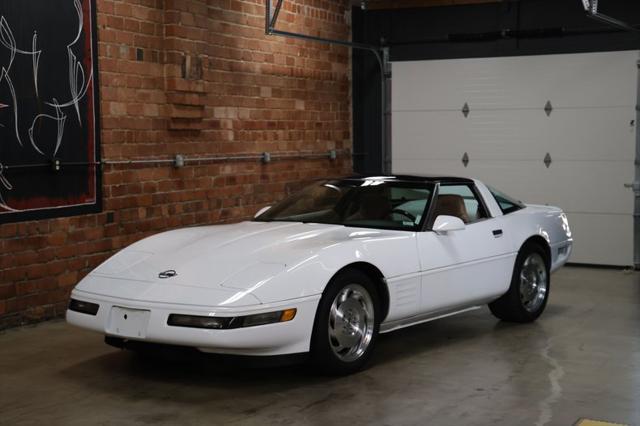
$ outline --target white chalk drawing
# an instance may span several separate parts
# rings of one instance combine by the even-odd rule
[[[77,31],[74,38],[66,47],[68,59],[68,99],[60,103],[57,98],[41,99],[41,91],[39,85],[40,63],[41,59],[47,52],[43,51],[43,44],[39,43],[39,36],[37,31],[33,32],[30,49],[24,49],[17,45],[15,36],[11,26],[5,16],[0,15],[0,51],[8,52],[8,61],[0,66],[0,88],[7,87],[9,95],[7,99],[0,99],[0,114],[7,110],[11,111],[11,129],[15,134],[15,140],[22,149],[32,149],[46,160],[50,160],[51,154],[55,158],[65,141],[65,128],[68,116],[64,109],[75,111],[79,127],[83,126],[82,120],[81,103],[92,85],[93,77],[93,70],[91,65],[86,65],[79,61],[74,51],[83,46],[79,42],[84,42],[82,37],[85,30],[84,15],[81,0],[65,0],[72,2],[77,18]],[[16,92],[16,87],[12,78],[12,69],[16,60],[19,56],[26,56],[30,57],[35,96],[39,104],[50,111],[42,111],[34,116],[28,129],[21,128],[23,121],[26,117],[21,116],[20,98]],[[0,213],[20,211],[5,202],[7,193],[14,189],[6,174],[7,166],[3,165],[0,157]],[[40,141],[36,131],[44,121],[52,121],[56,123],[55,145],[52,152],[45,153],[43,146],[44,141]],[[28,136],[30,144],[25,147],[22,136],[25,131]],[[9,122],[0,122],[0,128],[9,129]],[[0,140],[0,144],[13,142]],[[50,137],[48,134],[41,137]]]
[[[34,86],[37,98],[38,96],[39,98],[38,76],[41,51],[37,50],[37,33],[35,30],[32,41],[32,64],[33,70]]]
[[[19,110],[16,93],[11,79],[6,69],[2,68],[0,71],[0,84],[4,78],[4,80],[9,88],[11,94],[13,110],[14,122],[16,138],[21,147],[23,144],[20,136],[19,127]]]
[[[0,103],[0,110],[5,109],[3,108],[7,108],[10,106],[2,103]],[[0,127],[5,127],[4,124],[0,123]]]
[[[0,42],[4,47],[10,51],[10,59],[8,64],[7,69],[11,69],[14,60],[17,52],[15,39],[11,30],[3,15],[0,18]]]
[[[56,107],[56,106],[63,107],[73,106],[76,111],[79,124],[82,125],[81,118],[79,101],[85,96],[93,77],[92,70],[90,70],[89,78],[85,81],[85,71],[81,63],[79,63],[76,56],[72,50],[73,46],[80,40],[83,30],[83,24],[84,16],[80,0],[74,0],[74,5],[78,18],[78,30],[75,39],[67,45],[67,49],[69,66],[69,80],[71,96],[71,100],[67,102],[58,105],[47,103],[49,106]]]
[[[4,166],[1,162],[0,165],[0,186],[4,187],[7,190],[11,190],[14,188],[13,187],[9,181],[4,175]],[[2,193],[2,191],[0,191],[0,208],[13,212],[18,211],[8,206],[5,202]]]
[[[62,113],[61,109],[57,103],[57,101],[54,97],[54,102],[56,113],[56,117],[46,114],[40,114],[35,117],[30,128],[28,130],[30,141],[34,149],[40,154],[45,155],[43,151],[38,147],[36,142],[34,139],[34,129],[39,119],[50,119],[56,121],[58,126],[57,131],[57,136],[55,149],[53,154],[54,158],[60,147],[64,134],[64,126],[67,116]]]
[[[78,103],[78,76],[81,76],[80,87],[83,88],[85,80],[84,70],[77,60],[75,55],[71,49],[73,45],[75,45],[81,36],[83,28],[83,17],[82,8],[79,0],[74,0],[74,4],[78,17],[78,30],[77,35],[73,42],[67,46],[67,50],[69,58],[69,71],[70,85],[73,101],[74,99],[74,107],[76,111],[79,123],[81,124],[80,107]]]

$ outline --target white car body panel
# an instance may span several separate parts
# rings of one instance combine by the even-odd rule
[[[346,266],[358,263],[371,265],[379,271],[388,292],[388,312],[381,325],[381,333],[468,309],[495,300],[507,291],[518,251],[524,242],[531,237],[543,237],[550,245],[552,271],[564,264],[571,253],[572,237],[564,215],[560,209],[542,206],[530,206],[505,216],[482,182],[474,181],[492,217],[466,226],[464,230],[438,234],[432,231],[416,232],[347,227],[338,225],[284,222],[244,222],[236,224],[187,228],[166,232],[144,239],[117,253],[85,277],[72,292],[73,299],[99,304],[101,308],[95,316],[67,310],[67,322],[111,336],[144,341],[196,347],[202,351],[246,355],[282,355],[309,351],[316,309],[325,287],[336,273]],[[226,330],[216,330],[169,326],[167,320],[170,314],[209,316],[238,316],[277,311],[295,307],[298,312],[292,321],[259,326]],[[114,324],[114,307],[149,311],[142,336],[124,335]],[[177,276],[161,280],[158,273],[175,269]],[[504,233],[497,238],[491,233],[500,228]]]
[[[418,237],[418,249],[422,263],[422,311],[426,313],[442,311],[472,304],[484,303],[500,296],[507,290],[510,280],[516,253],[504,237],[495,238],[492,234],[492,230],[502,228],[502,218],[498,217],[467,225],[465,230],[440,234],[433,232],[421,232]]]

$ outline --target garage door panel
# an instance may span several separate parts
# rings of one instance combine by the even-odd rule
[[[626,167],[616,167],[606,162],[586,162],[562,161],[554,162],[548,170],[541,162],[523,161],[470,161],[468,168],[464,167],[461,161],[420,159],[415,158],[394,159],[394,173],[405,173],[459,175],[477,178],[527,203],[556,205],[568,212],[591,212],[603,214],[630,215],[633,209],[633,193],[623,185],[633,180],[633,171]]]
[[[635,156],[635,145],[636,131],[635,124],[636,112],[634,107],[589,108],[581,109],[572,108],[553,111],[550,118],[535,120],[528,126],[523,124],[528,120],[520,115],[524,131],[535,136],[537,124],[543,137],[547,142],[547,152],[551,152],[552,158],[561,160],[596,161],[600,160],[613,161],[628,161]]]
[[[478,111],[465,118],[457,111],[412,111],[394,112],[392,117],[394,132],[402,134],[402,141],[393,145],[394,157],[403,158],[417,156],[424,158],[459,159],[466,151],[472,159],[523,160],[543,160],[548,151],[554,160],[574,160],[593,161],[597,160],[616,161],[627,161],[635,155],[635,127],[631,124],[635,119],[635,108],[623,108],[562,109],[553,112],[552,117],[547,117],[543,111],[511,110]]]
[[[614,216],[610,215],[578,214],[569,213],[568,218],[575,240],[572,260],[584,263],[607,265],[633,265],[633,234],[629,232],[633,225],[633,217],[629,215]]]
[[[424,158],[420,158],[416,156],[412,158],[401,158],[396,156],[394,151],[392,173],[397,174],[419,174],[450,175],[456,175],[465,176],[467,171],[459,160],[431,160]]]
[[[566,212],[590,212],[620,214],[630,214],[633,210],[633,193],[625,187],[623,183],[633,181],[633,169],[626,167],[621,167],[619,163],[615,163],[599,161],[588,162],[576,161],[554,161],[549,169],[538,164],[524,162],[517,165],[519,172],[530,179],[525,186],[538,186],[536,198],[529,202],[562,206]],[[501,180],[509,179],[510,175],[506,174]]]
[[[435,157],[439,159],[451,159],[460,158],[465,149],[474,143],[469,127],[462,121],[456,112],[450,111],[439,111],[433,112],[418,111],[414,112],[392,112],[392,127],[402,134],[402,143],[392,145],[394,159],[409,158],[413,157],[426,158]]]
[[[466,101],[472,110],[487,108],[543,108],[548,99],[557,107],[635,106],[636,96],[634,91],[629,92],[627,82],[636,79],[637,51],[621,52],[603,52],[587,54],[556,55],[498,58],[485,58],[393,63],[393,79],[404,83],[393,85],[394,99],[394,110],[460,110]],[[540,88],[534,91],[531,87]],[[429,83],[424,85],[428,77]]]

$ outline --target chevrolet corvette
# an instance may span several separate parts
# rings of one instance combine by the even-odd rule
[[[68,323],[101,333],[111,345],[123,346],[129,341],[192,347],[204,352],[240,355],[263,356],[307,353],[311,362],[328,373],[347,374],[363,368],[371,357],[379,334],[485,306],[500,320],[524,323],[535,321],[544,310],[550,296],[550,274],[567,262],[572,250],[572,236],[566,215],[558,207],[524,204],[480,182],[462,177],[400,175],[352,177],[318,182],[257,213],[253,220],[235,224],[193,227],[165,232],[143,239],[115,254],[80,281],[73,291],[66,315]]]

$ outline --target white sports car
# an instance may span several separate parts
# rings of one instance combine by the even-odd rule
[[[137,341],[193,347],[205,352],[260,356],[309,353],[311,361],[332,373],[347,373],[361,369],[371,356],[378,334],[473,309],[488,303],[493,314],[504,321],[531,322],[544,311],[550,292],[550,274],[566,262],[572,250],[572,236],[565,214],[557,207],[526,205],[469,178],[426,176],[368,176],[325,181],[313,185],[260,212],[250,221],[228,225],[194,227],[166,232],[141,240],[116,254],[85,277],[72,292],[66,318],[69,323],[105,334],[107,343],[122,347]]]

